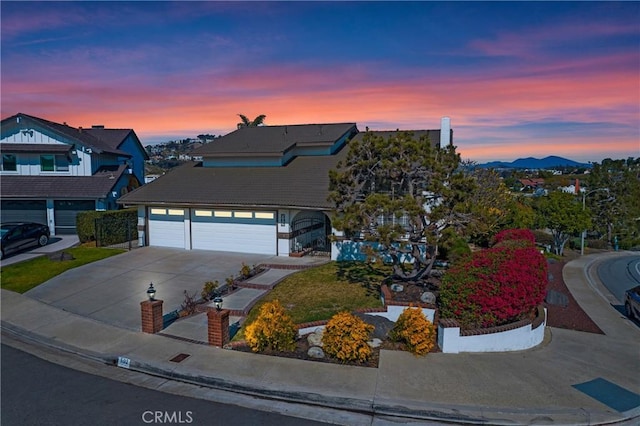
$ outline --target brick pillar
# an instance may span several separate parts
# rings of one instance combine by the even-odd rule
[[[163,328],[163,308],[162,310],[163,300],[156,300],[150,301],[149,300],[141,302],[141,310],[142,332],[154,334],[162,330]]]
[[[229,320],[230,310],[221,310],[219,311],[214,308],[209,308],[207,312],[208,322],[208,339],[209,345],[220,347],[222,347],[229,342]]]

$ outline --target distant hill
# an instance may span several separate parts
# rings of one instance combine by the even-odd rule
[[[506,168],[529,169],[549,169],[570,167],[585,168],[591,168],[590,164],[581,163],[557,156],[549,156],[541,159],[537,159],[532,157],[518,159],[512,162],[504,162],[496,161],[482,164],[478,164],[478,167],[483,168]]]

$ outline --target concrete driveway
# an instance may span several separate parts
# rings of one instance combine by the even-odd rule
[[[139,331],[141,326],[140,302],[147,299],[146,291],[152,281],[157,291],[156,298],[164,301],[163,309],[165,313],[179,308],[184,299],[184,289],[199,296],[205,281],[218,280],[222,286],[228,276],[238,276],[243,262],[250,266],[262,263],[291,263],[291,259],[274,256],[207,251],[177,249],[153,247],[144,247],[70,270],[25,293],[28,296],[67,311],[120,327]]]

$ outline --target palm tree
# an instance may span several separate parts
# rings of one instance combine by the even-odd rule
[[[237,125],[239,129],[243,127],[254,127],[259,126],[264,124],[264,120],[267,116],[263,114],[262,115],[258,115],[253,121],[249,120],[248,117],[242,114],[238,114],[241,120],[241,122]]]

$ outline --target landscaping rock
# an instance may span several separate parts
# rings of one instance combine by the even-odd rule
[[[316,346],[321,347],[323,346],[322,339],[324,331],[324,329],[322,328],[318,328],[312,333],[307,336],[307,340],[309,344],[309,346]]]
[[[382,340],[378,338],[375,338],[370,341],[367,342],[368,345],[372,348],[376,348],[381,346],[382,342]]]
[[[550,288],[547,292],[545,299],[545,302],[551,305],[555,305],[565,307],[567,307],[569,303],[568,297],[564,294]]]
[[[390,287],[391,290],[395,292],[402,292],[404,288],[404,286],[400,284],[392,284]]]
[[[325,357],[324,351],[320,347],[316,346],[315,346],[308,348],[307,354],[310,358],[319,359],[321,359]]]
[[[429,304],[435,305],[436,301],[436,295],[432,292],[424,292],[420,297],[421,302]]]
[[[395,323],[386,318],[382,316],[376,315],[369,315],[362,313],[355,313],[355,315],[367,323],[374,326],[374,330],[372,333],[372,338],[376,338],[384,340],[388,337],[388,333],[394,328]]]
[[[52,261],[56,261],[61,262],[65,261],[74,260],[75,259],[73,255],[67,252],[61,251],[60,251],[48,255],[48,258]]]

